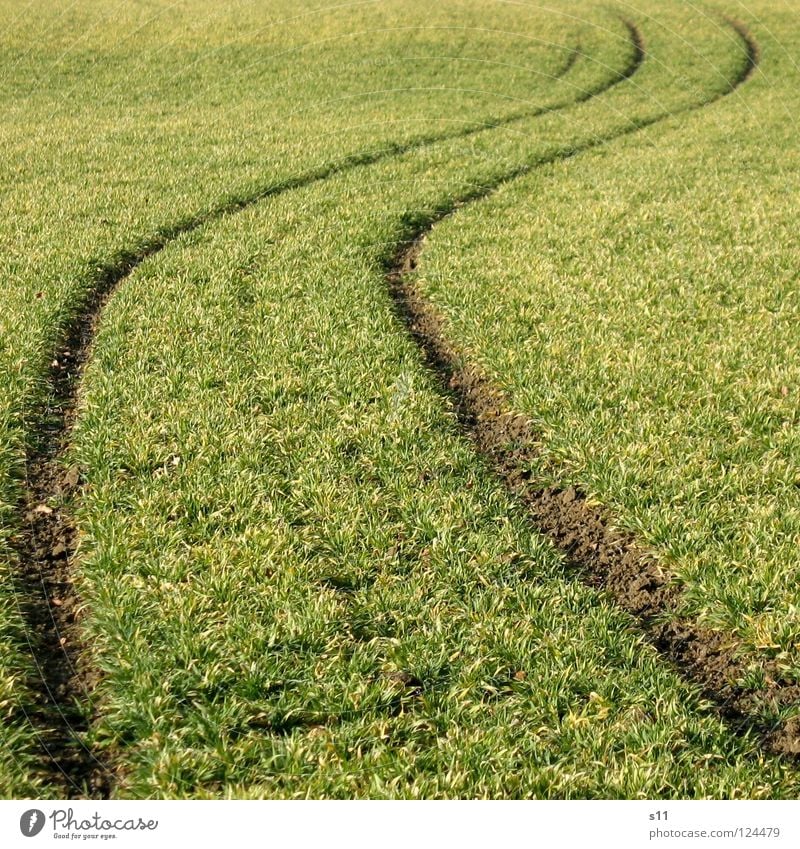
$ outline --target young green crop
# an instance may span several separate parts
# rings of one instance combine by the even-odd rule
[[[59,324],[92,283],[91,257],[98,264],[234,197],[253,200],[266,188],[356,154],[388,147],[392,156],[274,195],[187,232],[135,269],[106,306],[83,391],[72,453],[88,481],[76,510],[82,536],[79,569],[87,638],[104,678],[90,706],[98,715],[86,742],[119,770],[118,796],[653,797],[797,797],[797,770],[764,755],[754,734],[733,734],[603,597],[578,583],[478,459],[394,313],[384,278],[385,260],[420,220],[524,167],[535,172],[437,228],[424,252],[423,278],[449,319],[452,337],[488,366],[529,356],[503,335],[521,278],[513,275],[474,310],[499,262],[532,255],[533,245],[508,246],[501,233],[526,237],[527,210],[552,202],[530,185],[555,186],[554,173],[606,166],[598,151],[563,166],[545,164],[606,141],[629,151],[700,120],[691,110],[726,93],[747,61],[741,39],[691,2],[620,7],[644,31],[648,57],[637,74],[580,105],[449,140],[453,125],[476,127],[545,103],[560,104],[617,79],[635,52],[617,14],[590,2],[561,4],[548,12],[486,1],[452,4],[370,4],[276,26],[246,2],[221,16],[216,3],[167,13],[128,46],[79,54],[63,36],[38,42],[57,64],[36,83],[36,59],[22,55],[36,26],[7,41],[18,71],[6,90],[13,103],[26,96],[39,124],[19,106],[14,149],[29,169],[10,209],[35,202],[8,268],[16,274],[0,338],[9,387],[4,479],[10,509],[18,494],[25,420]],[[86,15],[109,14],[100,0],[71,23],[74,33],[110,32],[111,46],[145,21],[105,19],[88,31]],[[705,139],[744,122],[738,92],[708,111]],[[519,372],[497,369],[497,377],[527,412],[525,362]],[[558,243],[558,261],[590,262],[596,251],[575,241]],[[12,754],[33,753],[31,731],[17,721]],[[560,83],[550,81],[578,40],[584,53]],[[0,779],[17,794],[35,772],[33,764]],[[471,228],[458,249],[451,249],[461,225],[493,208],[495,217]],[[563,194],[551,211],[581,217],[576,195]],[[22,665],[19,639],[9,626],[7,669]],[[121,91],[139,66],[148,69],[141,86],[123,101]],[[664,118],[649,134],[621,136]],[[474,284],[443,268],[475,273]]]

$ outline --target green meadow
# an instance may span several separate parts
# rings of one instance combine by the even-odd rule
[[[4,109],[0,274],[0,792],[4,797],[84,795],[90,782],[63,776],[43,750],[57,718],[41,720],[36,644],[20,579],[28,467],[54,352],[111,271],[119,278],[95,325],[61,464],[81,470],[79,491],[48,506],[73,516],[79,539],[70,567],[80,600],[83,665],[94,670],[78,706],[89,729],[75,733],[118,798],[797,798],[800,786],[796,760],[769,752],[757,728],[728,723],[713,698],[661,654],[603,589],[588,587],[480,456],[394,305],[385,274],[400,245],[448,210],[426,235],[413,281],[443,318],[443,333],[464,358],[480,367],[538,433],[534,481],[579,489],[640,540],[681,591],[679,607],[663,611],[723,636],[749,667],[748,687],[763,687],[766,661],[790,683],[800,680],[800,474],[796,199],[799,170],[792,99],[800,78],[796,16],[778,0],[511,3],[490,0],[316,3],[296,2],[0,2],[0,94]],[[768,730],[797,715],[797,706],[764,704],[756,723]]]

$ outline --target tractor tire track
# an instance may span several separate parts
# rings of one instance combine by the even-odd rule
[[[671,117],[708,106],[737,89],[749,79],[759,63],[759,47],[744,25],[732,19],[726,19],[746,48],[746,59],[726,90],[704,102],[633,124],[608,136],[550,156],[547,160],[521,166],[470,194],[447,200],[438,212],[402,239],[387,263],[385,278],[397,315],[419,348],[445,394],[453,401],[462,428],[511,493],[524,504],[535,529],[548,537],[586,584],[606,591],[620,608],[630,614],[653,646],[686,678],[700,686],[705,697],[709,699],[734,733],[755,733],[767,751],[788,756],[800,756],[800,718],[777,727],[764,716],[800,701],[800,686],[784,681],[773,662],[763,664],[767,684],[756,691],[740,684],[748,670],[747,658],[740,657],[730,637],[703,629],[687,617],[667,620],[667,615],[679,605],[680,590],[661,569],[652,553],[644,549],[631,534],[617,530],[608,512],[595,506],[573,487],[562,489],[556,487],[540,488],[531,479],[532,460],[539,456],[537,435],[524,415],[513,411],[508,400],[487,375],[447,339],[443,318],[415,285],[414,273],[426,238],[437,224],[468,204],[488,198],[503,185],[546,164],[563,161]]]
[[[88,698],[101,676],[91,661],[91,651],[82,638],[80,602],[72,577],[78,537],[71,516],[70,504],[80,495],[80,470],[66,467],[81,382],[103,309],[117,288],[144,262],[183,235],[277,195],[326,180],[330,177],[445,141],[454,140],[561,110],[597,97],[635,74],[645,58],[642,37],[634,22],[623,20],[629,36],[629,54],[622,68],[570,100],[507,116],[503,119],[352,156],[222,204],[155,233],[134,250],[122,251],[94,272],[92,285],[62,332],[47,377],[47,401],[33,414],[26,460],[25,488],[19,507],[19,529],[14,544],[19,563],[16,589],[37,677],[29,686],[37,704],[23,711],[36,730],[46,761],[42,767],[52,785],[62,788],[65,798],[109,798],[116,780],[114,772],[96,758],[83,738],[92,726]],[[582,54],[575,46],[554,78],[567,75]]]

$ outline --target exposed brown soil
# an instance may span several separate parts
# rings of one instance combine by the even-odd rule
[[[68,419],[72,408],[72,376],[76,367],[76,351],[66,347],[61,349],[51,365],[51,399],[42,419],[43,427],[36,433],[37,441],[28,458],[23,530],[17,542],[20,553],[20,595],[25,601],[26,623],[38,676],[31,688],[40,693],[39,707],[34,717],[42,745],[67,796],[107,797],[108,785],[101,768],[81,738],[88,729],[87,696],[95,683],[96,677],[81,638],[79,623],[79,602],[72,579],[69,561],[75,552],[76,534],[67,510],[68,501],[79,486],[80,473],[76,468],[64,470],[60,461]]]
[[[756,731],[767,749],[778,754],[800,756],[800,720],[794,719],[777,727],[766,718],[782,707],[800,702],[800,686],[781,679],[775,663],[741,655],[733,638],[701,628],[695,621],[673,614],[679,606],[681,590],[659,565],[655,555],[643,548],[632,535],[618,530],[608,512],[589,502],[584,494],[573,488],[539,487],[529,473],[538,454],[539,439],[526,417],[512,410],[507,399],[491,380],[446,338],[442,318],[416,287],[413,274],[427,235],[437,223],[470,202],[486,197],[502,184],[523,172],[519,169],[476,194],[452,201],[399,247],[389,263],[386,278],[396,309],[455,405],[461,423],[476,446],[513,494],[524,503],[535,527],[552,541],[587,584],[606,590],[618,606],[633,616],[650,641],[683,675],[699,685],[734,731]],[[757,65],[759,56],[757,44],[739,22],[729,21],[747,47],[746,62],[729,92],[748,79]],[[765,674],[765,686],[751,690],[741,683],[755,661]]]
[[[743,23],[732,17],[726,15],[725,20],[737,34],[744,44],[747,52],[746,59],[738,76],[732,81],[727,93],[730,93],[740,86],[752,76],[759,64],[760,60],[760,48],[754,37]]]
[[[18,577],[37,677],[30,688],[40,696],[38,710],[32,716],[49,763],[45,765],[52,780],[61,785],[67,798],[109,798],[113,772],[95,758],[84,739],[91,719],[89,713],[90,695],[100,677],[80,633],[80,601],[73,582],[71,563],[77,546],[77,535],[69,511],[70,500],[80,491],[80,469],[64,464],[75,414],[77,394],[84,365],[88,359],[97,319],[117,281],[157,248],[150,248],[140,258],[123,257],[115,268],[107,268],[100,272],[96,288],[80,312],[68,327],[49,367],[49,396],[45,407],[40,410],[27,457],[22,529],[16,541],[20,565]]]

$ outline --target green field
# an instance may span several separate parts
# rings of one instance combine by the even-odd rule
[[[0,0],[3,171],[0,340],[0,791],[3,797],[360,798],[796,798],[800,792],[800,581],[800,472],[796,194],[800,183],[792,97],[799,81],[797,16],[781,1],[514,4],[492,0],[344,4],[94,0],[20,3]],[[646,551],[671,593],[656,615],[636,616],[542,529],[481,446],[448,369],[475,368],[526,423],[523,470],[530,491],[573,489]],[[403,278],[426,303],[454,362],[435,364],[405,323],[390,269],[411,239],[417,241],[416,267]],[[29,525],[37,505],[76,529],[77,548],[56,574],[37,583]],[[724,650],[726,686],[712,684],[652,635],[669,624],[691,628]],[[49,429],[58,451],[49,461],[80,481],[68,491],[41,492],[36,480]],[[81,365],[62,388],[52,376],[80,347]],[[81,612],[59,647],[66,600]],[[36,624],[53,611],[54,634]]]

